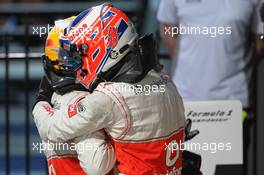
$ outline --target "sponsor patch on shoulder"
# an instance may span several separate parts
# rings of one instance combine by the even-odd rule
[[[54,115],[54,111],[52,107],[48,104],[46,104],[42,105],[42,106],[49,115],[52,116]]]
[[[80,113],[85,111],[86,109],[84,105],[83,105],[81,102],[77,104],[77,111],[80,112]]]
[[[79,112],[83,112],[85,109],[82,103],[80,103],[81,100],[85,98],[85,96],[82,96],[78,98],[73,104],[69,104],[68,107],[68,115],[70,118],[74,116]]]

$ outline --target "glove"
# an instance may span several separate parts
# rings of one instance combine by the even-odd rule
[[[185,141],[191,140],[193,138],[197,135],[199,134],[199,130],[195,130],[191,131],[192,121],[191,119],[187,119],[186,121],[185,132]]]
[[[200,172],[201,163],[202,159],[201,161],[201,156],[197,154],[187,151],[183,151],[183,165],[182,174],[185,175],[202,175],[201,170]]]
[[[54,92],[52,87],[49,82],[46,76],[43,76],[40,83],[39,87],[39,91],[36,98],[35,103],[33,107],[34,109],[35,104],[36,104],[40,101],[45,101],[49,103],[50,105],[51,103],[51,99],[53,92]]]

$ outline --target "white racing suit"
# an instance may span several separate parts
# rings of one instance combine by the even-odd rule
[[[165,76],[154,71],[150,71],[143,80],[136,84],[104,82],[99,84],[92,94],[87,95],[81,94],[77,95],[72,99],[72,103],[67,106],[63,106],[60,110],[54,110],[53,117],[48,117],[49,113],[42,107],[49,104],[44,101],[37,103],[33,111],[34,119],[42,138],[56,142],[62,142],[106,128],[107,132],[111,138],[114,145],[118,164],[117,168],[121,174],[132,175],[145,175],[154,174],[158,175],[169,174],[181,174],[182,162],[182,153],[178,146],[184,139],[184,128],[185,124],[184,109],[181,97],[179,95],[174,84]],[[62,99],[67,98],[62,95]],[[86,156],[92,157],[91,154]]]
[[[71,141],[65,142],[51,142],[44,138],[43,144],[46,144],[42,147],[44,148],[44,153],[47,159],[48,165],[48,170],[50,175],[83,175],[87,174],[92,175],[104,175],[107,173],[112,174],[111,170],[115,163],[115,153],[113,147],[107,143],[104,131],[100,130],[101,131],[96,131],[90,134],[87,134],[76,138]],[[44,104],[43,106],[47,113],[46,117],[56,117],[55,114],[56,113],[63,110],[67,106],[72,103],[72,100],[75,100],[75,97],[87,96],[89,94],[87,92],[73,91],[63,96],[63,97],[55,93],[53,94],[51,102],[53,105],[52,109],[50,105]]]

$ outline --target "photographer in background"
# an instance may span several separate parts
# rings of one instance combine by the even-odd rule
[[[254,101],[249,89],[251,82],[252,67],[257,58],[261,58],[263,45],[259,36],[263,33],[263,25],[260,20],[259,11],[262,0],[166,0],[161,0],[157,16],[160,23],[160,28],[161,36],[173,60],[173,65],[171,75],[174,82],[177,86],[184,101],[213,100],[240,100],[245,110],[244,115],[244,171],[247,171],[247,150],[249,142],[249,124],[252,119],[251,111],[253,106],[252,101]]]

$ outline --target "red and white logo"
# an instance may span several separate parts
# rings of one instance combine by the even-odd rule
[[[86,94],[85,96],[82,96],[77,99],[74,103],[69,105],[68,108],[68,115],[70,118],[74,116],[78,113],[78,106],[81,100],[85,98]]]
[[[50,116],[53,116],[54,115],[54,111],[52,107],[48,104],[45,104],[41,106],[43,106],[43,107]]]

